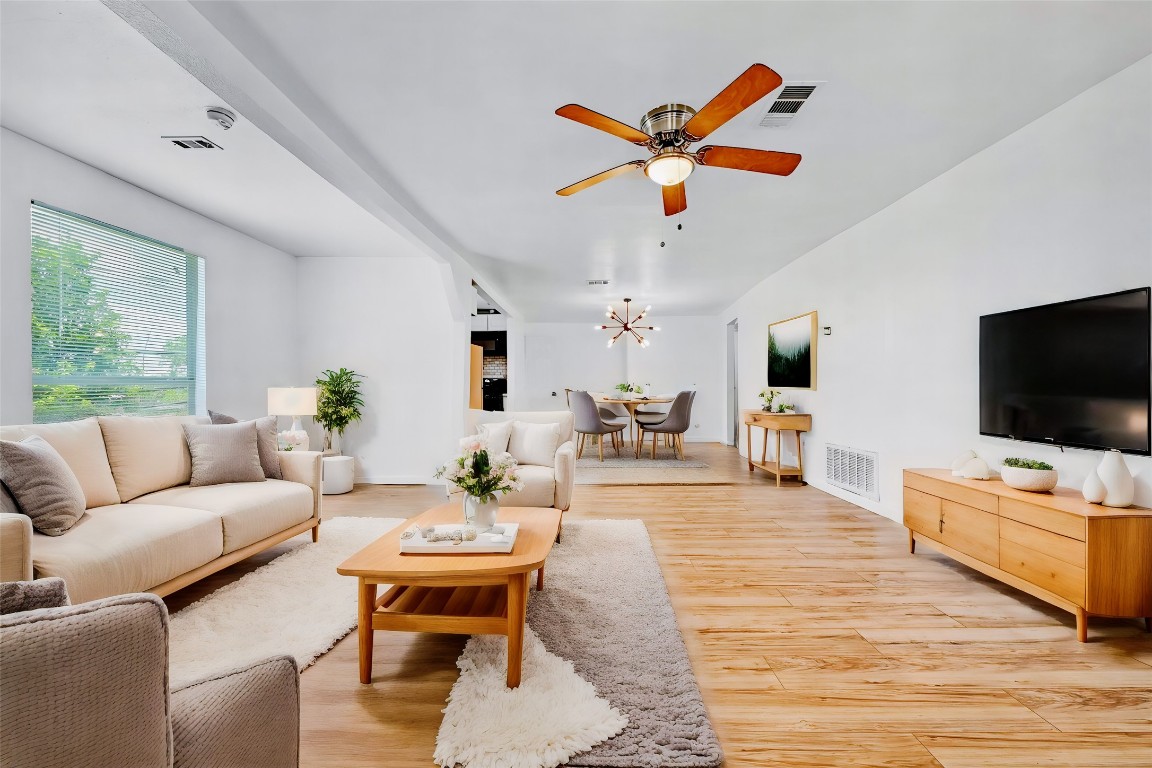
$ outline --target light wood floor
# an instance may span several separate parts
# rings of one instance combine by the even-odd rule
[[[930,552],[908,555],[906,533],[900,525],[806,486],[778,489],[763,472],[749,476],[733,448],[688,443],[688,453],[726,470],[730,484],[718,486],[578,486],[566,520],[640,518],[649,528],[707,706],[727,756],[726,766],[1021,768],[1028,766],[1152,766],[1152,639],[1134,622],[1093,618],[1088,644],[1077,643],[1071,616]],[[358,684],[355,632],[302,675],[302,765],[308,767],[427,766],[464,637],[377,633],[373,685]],[[325,498],[325,515],[410,516],[443,499],[426,487],[359,486],[351,495]],[[279,547],[167,599],[170,609],[177,609],[284,551]]]

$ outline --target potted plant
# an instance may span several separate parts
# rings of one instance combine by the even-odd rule
[[[317,410],[316,421],[321,424],[325,431],[324,454],[339,453],[338,439],[342,437],[346,428],[354,421],[360,421],[362,417],[361,409],[364,405],[359,387],[363,376],[350,370],[341,367],[338,371],[326,370],[314,381],[317,388]]]
[[[759,397],[762,401],[762,411],[773,413],[786,413],[795,409],[794,404],[776,403],[774,407],[775,398],[783,394],[779,391],[766,388],[759,393]]]
[[[523,484],[516,471],[517,462],[508,452],[503,453],[492,459],[489,454],[486,441],[478,435],[461,439],[461,454],[438,468],[434,476],[444,479],[464,492],[463,506],[465,522],[476,526],[480,532],[487,531],[494,525],[499,506],[495,495],[522,490]]]
[[[1056,486],[1058,481],[1058,474],[1050,463],[1013,457],[1005,458],[1001,472],[1001,478],[1005,484],[1016,489],[1034,492],[1047,492]]]
[[[616,384],[614,388],[620,392],[619,399],[628,400],[633,399],[632,394],[641,390],[637,386],[626,382]]]

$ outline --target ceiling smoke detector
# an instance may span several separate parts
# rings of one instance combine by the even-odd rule
[[[207,107],[206,114],[208,119],[216,123],[225,130],[231,129],[235,122],[235,113],[227,108],[221,107]]]
[[[588,286],[593,286],[608,285],[609,281],[605,279],[591,279],[586,281]]]

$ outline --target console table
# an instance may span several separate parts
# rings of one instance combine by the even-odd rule
[[[1016,490],[997,480],[980,481],[953,477],[947,469],[905,469],[903,476],[904,525],[909,529],[909,551],[913,552],[918,541],[972,568],[1076,615],[1077,639],[1086,643],[1088,615],[1144,618],[1147,631],[1152,631],[1152,532],[1152,510],[1140,507],[1111,508],[1085,502],[1078,491],[1060,487],[1047,494]]]
[[[746,427],[748,452],[748,469],[751,473],[756,467],[775,475],[777,487],[781,486],[781,478],[787,476],[797,476],[803,485],[803,474],[801,432],[811,431],[811,414],[779,413],[771,413],[760,410],[749,410],[744,412],[744,423]],[[781,432],[790,431],[795,433],[797,466],[781,465]],[[752,457],[752,427],[764,429],[764,438],[760,461],[756,462]],[[767,461],[768,431],[776,431],[776,441],[774,461]]]

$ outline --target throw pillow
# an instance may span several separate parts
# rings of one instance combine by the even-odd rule
[[[259,460],[266,478],[281,480],[283,476],[278,453],[279,449],[277,434],[277,416],[268,416],[254,420],[257,432]]]
[[[214,411],[209,409],[208,412],[212,424],[227,424],[238,423],[238,419],[228,415]]]
[[[266,479],[259,457],[257,431],[254,421],[233,424],[213,425],[183,425],[192,461],[190,486],[199,486],[238,482],[258,482]]]
[[[518,421],[512,422],[511,436],[509,440],[508,451],[518,463],[552,467],[555,463],[555,454],[560,442],[559,425],[554,423],[545,423],[541,424]]]
[[[63,458],[49,443],[39,436],[31,436],[19,442],[0,441],[0,477],[23,513],[31,518],[34,529],[49,536],[58,536],[66,532],[81,518],[85,510],[85,494],[77,478]]]
[[[507,452],[512,429],[512,421],[481,423],[478,428],[478,433],[487,443],[490,456],[494,456]]]

